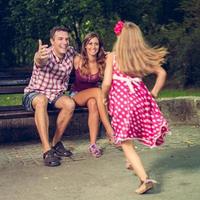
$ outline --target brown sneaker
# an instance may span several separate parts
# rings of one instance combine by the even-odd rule
[[[57,155],[57,156],[68,157],[72,156],[72,152],[71,151],[66,149],[60,140],[56,145],[51,148],[54,149]]]
[[[138,189],[137,189],[134,191],[138,194],[143,194],[152,189],[157,182],[155,180],[149,179],[147,179],[143,182],[142,182]]]
[[[54,149],[51,149],[49,150],[43,154],[43,159],[45,167],[46,166],[53,167],[58,166],[62,163],[60,163],[60,159],[56,156],[55,151]]]

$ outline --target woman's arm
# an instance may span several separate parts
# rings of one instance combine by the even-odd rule
[[[74,67],[76,70],[80,67],[81,63],[81,58],[80,54],[77,54],[74,58],[73,63]]]

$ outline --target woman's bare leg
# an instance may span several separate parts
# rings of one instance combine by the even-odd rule
[[[88,119],[88,123],[90,135],[90,143],[91,145],[96,143],[97,135],[98,135],[99,125],[99,114],[97,104],[95,99],[94,98],[90,98],[87,102],[88,112],[89,110]]]
[[[107,133],[111,138],[114,132],[111,126],[107,112],[107,111],[104,104],[103,103],[102,95],[101,90],[100,88],[90,88],[77,93],[73,98],[78,105],[81,106],[85,106],[87,102],[90,98],[94,98],[96,100],[100,116],[102,122],[106,130]]]

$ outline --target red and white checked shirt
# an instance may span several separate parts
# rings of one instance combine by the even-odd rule
[[[28,86],[25,88],[24,93],[33,92],[37,92],[43,94],[48,98],[50,102],[52,101],[62,93],[67,90],[68,86],[69,77],[73,67],[73,59],[76,53],[73,47],[69,46],[67,51],[62,61],[57,57],[55,55],[52,50],[52,46],[51,48],[50,55],[48,61],[46,65],[42,67],[38,67],[34,64],[32,75]]]

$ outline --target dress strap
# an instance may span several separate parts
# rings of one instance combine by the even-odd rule
[[[116,62],[116,55],[114,53],[113,57],[113,61],[112,66],[113,64],[113,68],[116,72],[117,69]]]
[[[114,53],[113,58],[113,66],[116,62],[116,55]]]

